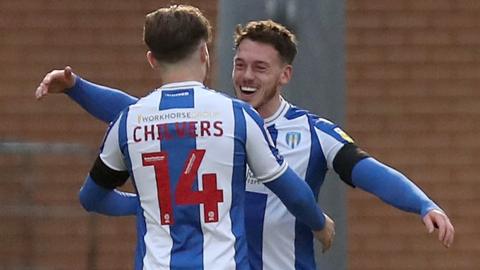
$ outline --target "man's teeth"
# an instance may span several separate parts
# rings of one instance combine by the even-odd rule
[[[242,89],[241,87],[242,91],[249,92],[254,92],[258,89],[257,88],[249,87],[242,87]]]

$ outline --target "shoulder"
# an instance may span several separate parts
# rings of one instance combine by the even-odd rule
[[[346,143],[352,143],[353,141],[351,137],[345,132],[341,129],[339,125],[325,118],[323,118],[304,109],[292,105],[285,115],[286,120],[291,120],[296,119],[301,117],[305,117],[308,121],[310,126],[315,130],[317,134],[327,135],[328,137],[332,137],[341,142]]]
[[[288,120],[292,120],[297,119],[302,117],[307,119],[311,126],[318,126],[316,125],[322,126],[329,123],[333,125],[335,125],[333,123],[305,109],[292,105],[290,105],[290,107],[286,113],[284,117]]]
[[[290,105],[290,107],[285,114],[285,116],[284,116],[287,120],[291,120],[304,116],[316,116],[312,114],[309,111],[298,107],[294,105]]]
[[[344,143],[352,143],[354,142],[352,138],[336,124],[326,119],[320,118],[319,118],[315,120],[314,125],[315,129],[320,132],[326,134],[331,137],[335,138],[336,140],[341,142]]]
[[[255,109],[248,103],[235,98],[232,98],[233,105],[234,107],[243,111],[248,115],[256,120],[261,120],[263,123],[263,120]]]
[[[148,103],[152,101],[150,100],[157,99],[159,98],[161,92],[156,89],[154,89],[149,92],[149,93],[142,97],[141,97],[127,107],[126,108],[127,111],[130,108],[135,108],[141,106],[143,106]]]
[[[311,126],[321,130],[328,130],[337,127],[337,125],[330,121],[315,114],[314,114],[307,110],[293,105],[291,105],[284,117],[288,120],[292,120],[297,119],[302,117],[306,119],[307,119]]]

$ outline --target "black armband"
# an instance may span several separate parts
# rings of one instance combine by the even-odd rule
[[[371,156],[367,153],[354,144],[350,143],[351,144],[345,144],[339,151],[333,161],[333,167],[335,171],[340,177],[344,182],[353,187],[355,187],[352,181],[351,177],[354,166],[361,160]]]
[[[128,171],[117,171],[110,168],[102,161],[98,156],[90,172],[90,176],[94,181],[98,185],[107,189],[113,189],[124,184],[129,176]]]

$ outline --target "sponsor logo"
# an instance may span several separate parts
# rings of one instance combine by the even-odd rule
[[[165,91],[164,96],[169,97],[174,97],[189,96],[189,92],[187,91],[183,92],[173,93],[166,93]]]
[[[161,113],[149,115],[137,115],[137,120],[138,124],[155,122],[172,120],[181,121],[190,120],[205,119],[205,120],[218,118],[221,114],[221,112],[199,111],[189,111],[187,112],[179,112]]]
[[[345,140],[350,143],[353,143],[354,142],[352,138],[344,132],[344,131],[337,127],[333,130],[338,134]]]

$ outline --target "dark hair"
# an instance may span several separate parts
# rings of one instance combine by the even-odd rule
[[[234,35],[235,48],[237,49],[241,42],[245,39],[249,39],[253,41],[260,42],[272,45],[278,52],[282,59],[285,63],[292,64],[297,52],[297,47],[296,49],[297,42],[294,34],[290,32],[287,28],[282,25],[271,20],[264,21],[252,21],[243,26],[238,24]]]
[[[146,16],[144,27],[144,40],[149,49],[157,60],[162,62],[173,63],[183,59],[189,55],[195,50],[202,40],[209,42],[211,37],[211,27],[209,22],[197,7],[186,5],[174,5],[167,8],[162,8],[148,14]]]

